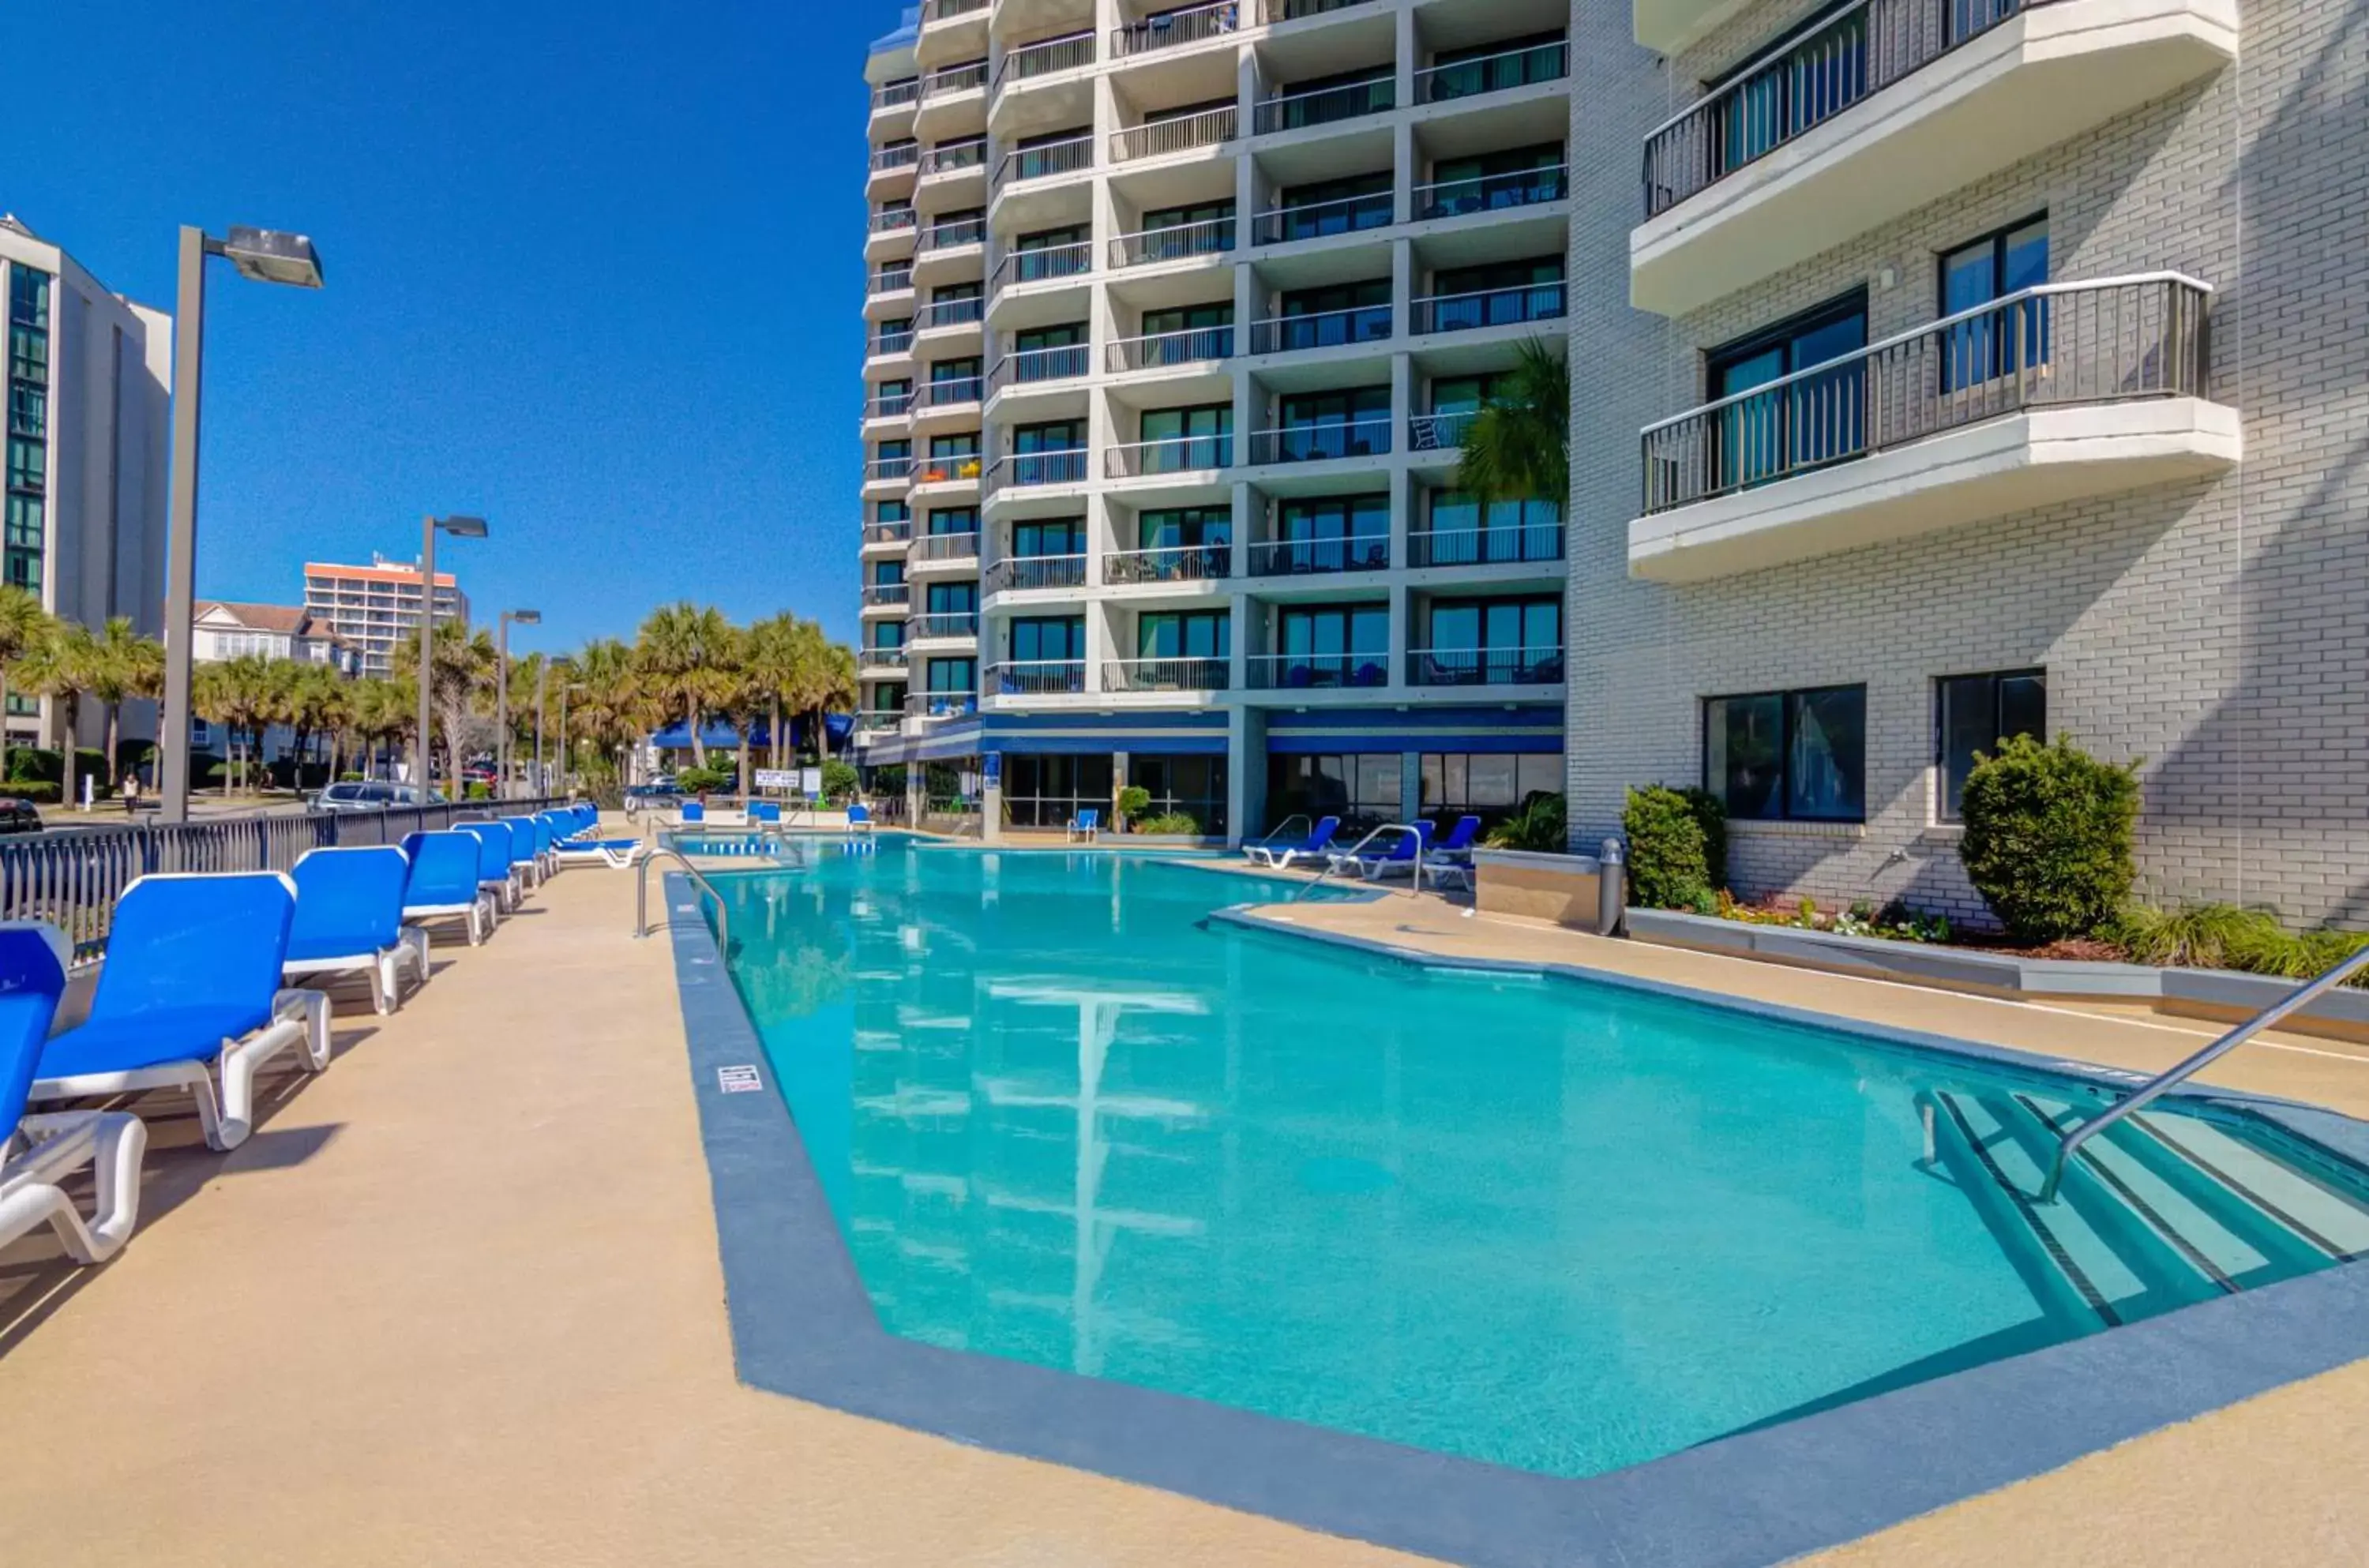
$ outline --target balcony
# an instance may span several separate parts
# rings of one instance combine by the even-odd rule
[[[860,738],[868,738],[893,731],[900,727],[904,715],[901,709],[885,710],[858,710],[854,715],[854,733]]]
[[[1248,547],[1248,574],[1253,578],[1298,578],[1385,570],[1390,566],[1390,541],[1387,532],[1366,535],[1275,541],[1253,544]]]
[[[859,651],[859,665],[866,679],[887,677],[892,678],[908,668],[908,652],[901,647],[867,647]]]
[[[1151,335],[1113,341],[1106,346],[1106,366],[1112,373],[1205,364],[1230,358],[1234,350],[1234,330],[1230,325]]]
[[[917,243],[917,253],[927,254],[983,245],[986,231],[984,220],[977,217],[937,222],[922,232]]]
[[[1103,669],[1103,688],[1107,692],[1210,692],[1227,690],[1230,683],[1230,662],[1224,657],[1172,657],[1105,660]]]
[[[1386,191],[1266,210],[1253,215],[1252,243],[1255,246],[1272,246],[1387,227],[1395,221],[1395,197]]]
[[[982,378],[973,375],[932,381],[922,388],[920,395],[923,406],[930,409],[976,408],[982,399],[984,383]]]
[[[1109,243],[1110,265],[1116,269],[1230,253],[1235,247],[1237,224],[1231,217],[1176,224],[1116,236]]]
[[[986,139],[981,136],[940,143],[929,148],[921,155],[918,166],[918,177],[924,180],[983,168],[986,155]]]
[[[1352,420],[1324,422],[1254,431],[1250,438],[1249,464],[1258,466],[1388,455],[1391,451],[1392,419],[1385,415]]]
[[[862,545],[867,549],[878,546],[892,546],[901,553],[912,538],[912,526],[910,521],[865,524],[862,530]]]
[[[940,68],[923,74],[920,80],[920,98],[923,103],[965,93],[984,90],[988,81],[988,63],[984,60],[975,60]]]
[[[1084,689],[1085,662],[1082,660],[1007,661],[990,666],[985,673],[985,692],[990,695],[1030,696],[1081,693]]]
[[[995,78],[994,91],[999,96],[1014,85],[1093,64],[1095,59],[1094,36],[1091,31],[1026,44],[1006,54]]]
[[[912,171],[920,160],[921,151],[917,143],[907,143],[875,149],[868,160],[866,195],[875,200],[892,190],[901,190],[910,184]]]
[[[864,586],[862,590],[862,605],[864,610],[900,610],[908,606],[910,600],[910,585],[901,582],[887,584],[876,583]]]
[[[1396,107],[1396,82],[1394,76],[1383,75],[1369,81],[1281,94],[1257,103],[1253,116],[1253,134],[1266,135],[1340,122],[1387,111]]]
[[[908,646],[925,641],[960,641],[976,638],[979,618],[976,612],[938,612],[915,614],[908,624],[906,636]]]
[[[1422,298],[1411,302],[1411,332],[1417,336],[1475,330],[1561,319],[1566,315],[1566,289],[1562,280],[1514,288]]]
[[[1379,689],[1388,685],[1387,654],[1378,651],[1358,652],[1265,654],[1250,656],[1245,662],[1246,683],[1251,689],[1284,691]]]
[[[1173,546],[1107,553],[1103,559],[1103,581],[1107,585],[1210,581],[1226,578],[1230,573],[1231,546],[1219,544]]]
[[[902,484],[909,481],[913,471],[915,460],[910,456],[874,458],[865,464],[864,481],[867,486],[877,484]]]
[[[984,317],[985,301],[982,296],[969,296],[933,302],[919,317],[921,330],[937,330],[980,324]]]
[[[1105,451],[1105,476],[1114,480],[1206,471],[1230,466],[1232,443],[1230,433],[1164,439],[1108,446]]]
[[[1644,223],[1631,234],[1631,299],[1640,308],[1674,315],[1700,307],[2109,121],[2226,65],[2238,47],[2236,0],[1858,0],[1807,37],[1784,45],[1654,131],[1644,141]]]
[[[906,718],[912,720],[952,720],[974,716],[978,711],[978,693],[970,691],[932,691],[909,693],[904,711]]]
[[[1568,167],[1561,166],[1417,185],[1413,193],[1413,214],[1415,221],[1425,222],[1522,208],[1566,200],[1569,194]]]
[[[1123,163],[1173,155],[1220,144],[1234,139],[1238,127],[1238,109],[1230,106],[1173,118],[1153,120],[1111,134],[1111,162]]]
[[[1406,681],[1413,687],[1480,687],[1545,686],[1563,683],[1565,676],[1564,649],[1559,645],[1521,648],[1472,648],[1411,650],[1406,657]]]
[[[1123,60],[1233,35],[1242,24],[1239,0],[1217,0],[1211,4],[1173,11],[1112,30],[1110,53],[1114,59]]]
[[[871,95],[872,131],[876,134],[890,131],[909,118],[919,99],[920,84],[917,78],[876,86]]]
[[[1631,575],[1667,582],[1699,581],[1924,534],[2011,512],[2210,475],[2238,461],[2242,443],[2237,411],[2207,400],[2207,285],[2175,274],[2040,285],[1650,426],[1642,432],[1643,513],[1628,528]]]
[[[869,297],[876,299],[887,295],[911,292],[914,286],[910,262],[885,265],[876,269],[870,276],[867,291]]]
[[[1261,21],[1270,24],[1310,18],[1368,3],[1368,0],[1260,0],[1259,14]]]
[[[979,534],[975,531],[956,533],[931,533],[917,535],[912,542],[910,573],[929,567],[975,565],[979,550]]]
[[[982,589],[990,595],[1012,591],[1077,589],[1084,585],[1088,557],[1082,555],[1002,557],[988,568]]]
[[[1568,43],[1560,40],[1435,66],[1416,72],[1413,95],[1418,105],[1440,104],[1564,79],[1570,74]]]
[[[985,486],[990,495],[1007,490],[1077,485],[1086,482],[1089,454],[1084,448],[1012,454],[998,460],[988,471]]]
[[[990,390],[997,395],[1015,386],[1028,386],[1062,382],[1084,376],[1090,368],[1090,351],[1087,344],[1073,345],[1014,351],[998,361],[990,377]]]
[[[1410,418],[1408,451],[1416,453],[1460,450],[1467,431],[1476,415],[1471,411],[1418,415]]]
[[[1560,521],[1552,522],[1412,532],[1408,539],[1410,566],[1419,568],[1541,564],[1562,561],[1564,550],[1564,528]]]
[[[1392,307],[1382,304],[1344,310],[1266,318],[1251,324],[1250,352],[1259,355],[1384,342],[1392,336]]]
[[[1008,251],[997,265],[990,280],[991,291],[999,292],[1016,286],[1081,277],[1091,273],[1092,247],[1090,241]]]
[[[999,193],[1009,185],[1084,171],[1093,167],[1093,136],[1089,132],[1071,138],[1014,150],[1006,154],[997,167],[995,185]]]
[[[883,330],[875,334],[869,345],[867,357],[873,359],[891,358],[910,353],[914,337],[914,330],[909,326],[904,328]]]

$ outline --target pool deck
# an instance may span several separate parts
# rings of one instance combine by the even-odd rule
[[[337,1065],[268,1099],[254,1140],[226,1157],[204,1151],[186,1119],[155,1125],[139,1236],[114,1264],[74,1272],[23,1242],[0,1256],[0,1408],[14,1441],[0,1470],[0,1539],[25,1563],[554,1564],[1378,1564],[1415,1560],[1058,1466],[998,1455],[754,1391],[738,1382],[670,944],[632,941],[633,877],[583,869],[566,874],[482,949],[438,947],[435,980],[390,1020],[341,1005]],[[2369,1439],[2369,1363],[2355,1363],[1811,1559],[1837,1565],[1997,1563],[2004,1543],[2019,1564],[2317,1563],[2369,1560],[2369,1504],[2356,1458]],[[1569,963],[2123,1068],[2160,1067],[2192,1048],[2209,1026],[1989,1001],[1578,935],[1396,895],[1367,905],[1298,905],[1285,918],[1356,938],[1438,954]],[[2369,1049],[2279,1037],[2225,1062],[2217,1082],[2369,1116]]]

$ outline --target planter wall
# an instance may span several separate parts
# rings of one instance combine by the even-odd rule
[[[1484,912],[1548,920],[1585,932],[1598,933],[1601,863],[1595,857],[1505,850],[1475,850],[1475,908]]]

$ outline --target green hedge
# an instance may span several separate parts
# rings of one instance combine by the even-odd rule
[[[1632,898],[1648,908],[1697,909],[1708,903],[1726,882],[1726,833],[1723,806],[1706,791],[1693,787],[1679,789],[1659,784],[1629,790],[1622,822],[1628,843],[1628,871]]]
[[[2013,938],[2035,944],[2093,933],[2114,919],[2128,900],[2134,878],[2132,841],[2142,799],[2136,763],[2118,766],[2100,761],[2061,737],[2052,745],[2019,736],[1979,761],[1964,784],[1960,859],[1972,883]]]

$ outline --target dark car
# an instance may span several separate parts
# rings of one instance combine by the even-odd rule
[[[42,831],[43,824],[37,809],[31,802],[22,798],[0,796],[0,836]]]

